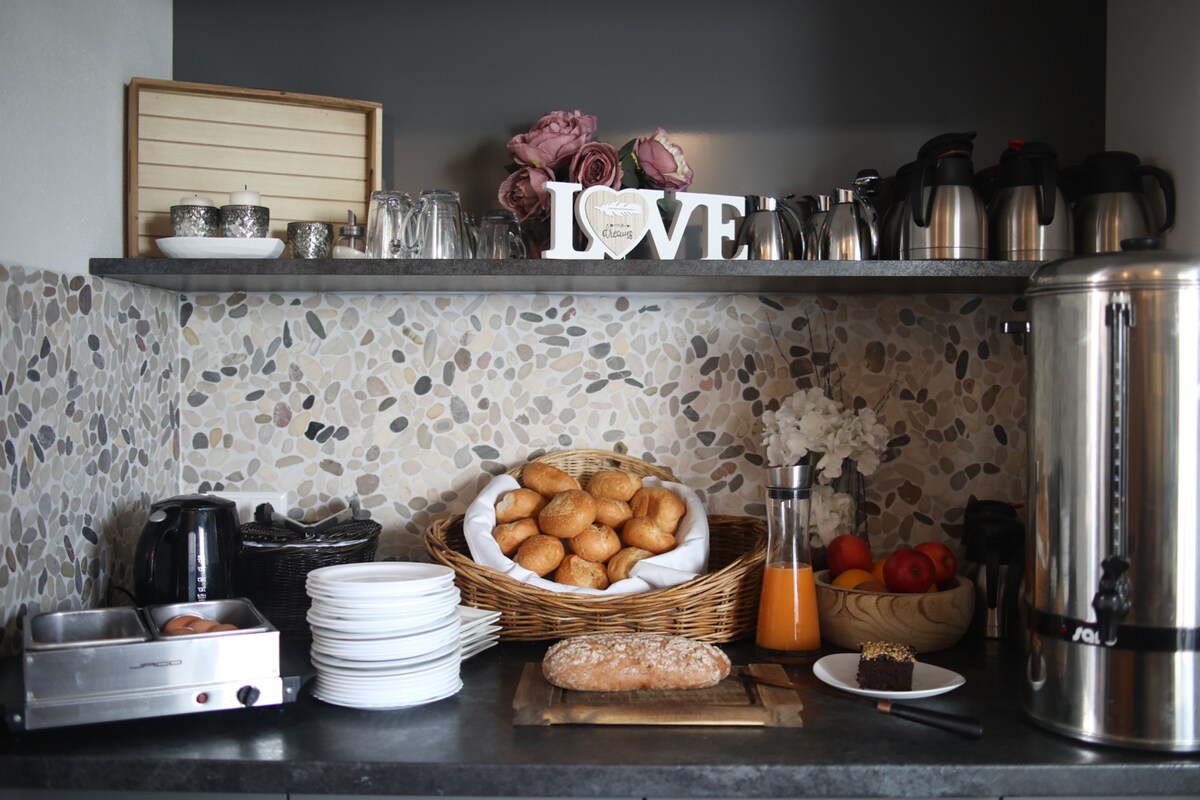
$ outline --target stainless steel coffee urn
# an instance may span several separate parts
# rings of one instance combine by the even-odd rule
[[[1045,264],[1034,273],[1027,294],[1030,322],[1029,515],[1025,598],[1029,636],[1024,701],[1026,711],[1037,724],[1084,740],[1144,748],[1183,751],[1200,749],[1200,318],[1200,256],[1145,251],[1082,257]]]

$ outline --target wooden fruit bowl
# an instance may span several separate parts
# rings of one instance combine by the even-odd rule
[[[930,652],[948,648],[959,641],[970,625],[974,611],[975,593],[973,583],[960,575],[950,588],[931,593],[920,594],[862,591],[831,586],[828,569],[815,574],[821,638],[840,647],[857,650],[864,641],[890,641],[908,644],[919,652]]]

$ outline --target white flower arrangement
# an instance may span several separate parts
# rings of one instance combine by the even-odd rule
[[[878,423],[875,412],[868,408],[852,412],[817,388],[799,390],[784,400],[777,411],[768,411],[763,414],[764,438],[769,466],[786,466],[808,461],[815,466],[815,485],[810,508],[810,527],[826,546],[840,530],[853,526],[854,500],[849,494],[835,492],[830,484],[842,475],[843,461],[852,459],[863,476],[873,475],[878,466],[889,435],[886,427]]]

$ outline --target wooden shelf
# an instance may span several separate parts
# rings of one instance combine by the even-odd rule
[[[922,294],[1022,294],[1038,261],[852,261],[564,260],[345,260],[92,258],[89,271],[94,276],[184,292],[353,292],[438,293],[770,294],[849,293]]]

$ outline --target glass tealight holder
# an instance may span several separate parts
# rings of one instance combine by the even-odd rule
[[[262,206],[234,205],[225,205],[220,208],[221,223],[223,235],[228,238],[266,238],[269,230],[269,208]]]

